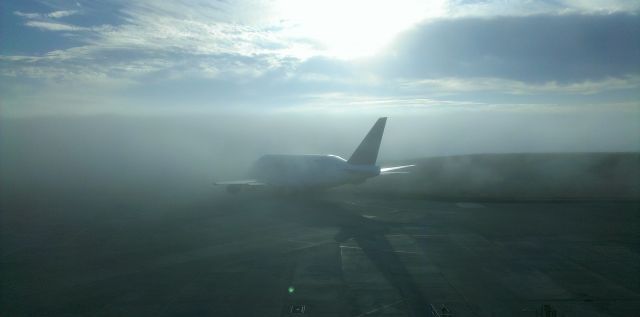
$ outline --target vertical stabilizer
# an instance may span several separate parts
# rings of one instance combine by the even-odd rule
[[[365,137],[349,159],[348,163],[356,165],[375,165],[377,158],[382,137],[386,122],[386,116],[378,119],[374,125]]]

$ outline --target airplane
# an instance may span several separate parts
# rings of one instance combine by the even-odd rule
[[[307,191],[330,188],[346,184],[359,184],[370,178],[380,175],[408,173],[397,170],[415,166],[409,165],[380,168],[376,163],[379,149],[387,118],[383,117],[378,119],[348,160],[336,155],[308,154],[301,155],[275,154],[264,155],[257,160],[249,172],[251,179],[243,180],[215,182],[215,185],[222,185],[226,186],[227,191],[234,194],[243,189],[254,189],[260,187],[272,187],[286,192]]]

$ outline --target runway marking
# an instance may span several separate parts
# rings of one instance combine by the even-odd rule
[[[368,315],[396,305],[404,301],[404,299],[401,299],[397,301],[390,304],[384,305],[379,307],[356,316],[354,317],[360,317]]]
[[[293,248],[285,252],[286,253],[295,252],[311,248],[319,246],[326,244],[335,243],[335,240],[325,240],[315,243],[307,243],[307,245],[295,248]]]
[[[399,250],[380,250],[380,249],[377,251],[390,252],[400,253],[413,254],[420,254],[420,252],[413,251]],[[362,250],[362,248],[360,247],[349,246],[345,246],[341,245],[340,247],[342,252],[342,248],[353,249],[357,249]]]
[[[448,236],[448,234],[413,234],[407,233],[409,234],[388,234],[385,236],[390,237],[402,237],[407,236],[417,238],[422,238],[437,237],[441,237]]]
[[[388,211],[390,210],[393,213],[397,212],[400,209],[387,206],[377,205],[379,204],[366,204],[357,202],[349,201],[345,201],[345,205],[346,204],[361,208],[376,209],[378,209]]]

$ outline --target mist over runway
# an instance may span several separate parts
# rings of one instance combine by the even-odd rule
[[[240,176],[260,152],[269,150],[288,153],[350,153],[370,124],[370,119],[346,123],[346,119],[258,121],[203,118],[136,118],[107,116],[90,118],[33,118],[4,120],[0,141],[3,148],[1,202],[3,287],[0,306],[11,315],[133,315],[142,316],[201,315],[291,316],[302,307],[308,316],[430,316],[431,309],[445,306],[458,316],[531,316],[545,305],[567,316],[627,316],[640,309],[638,183],[639,153],[631,152],[454,155],[419,158],[423,153],[433,153],[436,136],[425,134],[424,148],[413,145],[422,125],[404,126],[409,118],[392,119],[379,153],[385,162],[417,164],[410,174],[379,177],[360,186],[345,186],[321,193],[279,195],[266,191],[253,191],[230,195],[212,184],[215,179]],[[506,152],[519,148],[517,143],[494,141],[481,146]],[[617,142],[634,144],[634,136]],[[540,148],[555,149],[556,140]],[[252,128],[237,129],[241,121]]]
[[[377,117],[375,113],[369,116],[350,114],[266,114],[237,114],[203,115],[91,116],[47,116],[20,118],[0,117],[0,170],[3,194],[29,195],[34,190],[43,193],[107,197],[110,193],[136,197],[142,195],[157,196],[156,192],[169,193],[173,198],[189,200],[207,195],[214,181],[242,179],[255,161],[264,154],[334,154],[348,158]],[[545,157],[526,156],[502,158],[514,164],[502,164],[500,160],[464,158],[456,159],[456,155],[506,153],[639,152],[640,144],[637,133],[640,124],[636,117],[621,113],[596,112],[553,114],[522,112],[515,113],[474,110],[435,110],[411,114],[391,116],[381,145],[378,161],[382,166],[391,166],[395,163],[420,163],[415,173],[403,178],[390,175],[386,182],[413,181],[413,187],[425,188],[434,177],[439,179],[433,185],[440,188],[448,182],[453,186],[475,184],[479,189],[488,182],[496,185],[496,178],[537,177],[542,180],[602,180],[607,182],[607,172],[614,172],[613,178],[629,183],[638,182],[633,176],[638,159],[627,155],[618,168],[619,156]],[[607,164],[607,159],[614,163],[598,173],[597,164]],[[430,157],[452,157],[448,159],[424,160]],[[468,173],[472,181],[465,181]]]

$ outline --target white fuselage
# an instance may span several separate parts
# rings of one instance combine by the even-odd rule
[[[351,184],[360,183],[369,178],[374,177],[380,174],[380,168],[375,165],[358,165],[350,164],[344,159],[338,156],[332,155],[266,155],[257,160],[250,171],[250,176],[261,182],[272,186],[306,188],[325,188],[332,187],[344,184]]]

